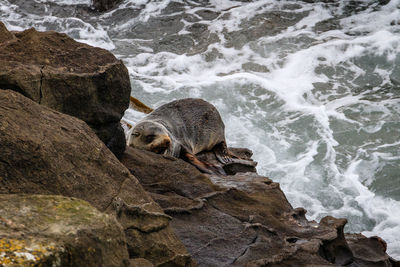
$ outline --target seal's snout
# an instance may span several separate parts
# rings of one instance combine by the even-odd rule
[[[161,154],[162,154],[170,147],[171,141],[170,137],[167,135],[161,135],[153,141],[151,145],[151,149],[150,150],[156,153]]]
[[[163,147],[169,147],[170,143],[171,145],[171,140],[169,136],[167,135],[161,135],[159,138],[159,145]]]
[[[167,147],[169,147],[171,143],[171,139],[167,136],[166,137],[164,140],[164,145]]]

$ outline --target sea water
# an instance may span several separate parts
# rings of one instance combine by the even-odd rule
[[[0,0],[0,18],[10,30],[23,30],[34,26],[39,31],[54,30],[66,33],[76,40],[107,49],[125,62],[130,74],[133,96],[154,107],[175,99],[187,97],[199,97],[211,102],[219,109],[225,123],[228,146],[251,148],[258,165],[258,172],[279,182],[293,207],[306,207],[309,220],[318,220],[327,215],[348,218],[346,232],[361,232],[367,236],[378,235],[388,242],[388,254],[400,260],[400,0],[384,1],[287,1],[265,0],[240,2],[224,0],[177,1],[167,0],[125,0],[116,8],[100,15],[89,9],[90,1],[54,0],[25,1],[21,0]],[[123,118],[133,124],[144,115],[129,109]]]

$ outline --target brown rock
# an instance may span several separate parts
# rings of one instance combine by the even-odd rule
[[[1,43],[15,39],[15,37],[12,33],[8,31],[4,24],[0,21],[0,43]]]
[[[41,194],[55,194],[80,198],[85,200],[101,211],[114,214],[123,227],[126,234],[130,258],[138,257],[147,259],[156,265],[160,265],[171,262],[177,266],[189,265],[194,263],[185,248],[172,231],[169,225],[170,217],[164,214],[161,208],[151,199],[138,182],[108,149],[85,123],[78,119],[39,105],[18,93],[8,90],[0,90],[0,194],[18,193]]]
[[[347,219],[337,219],[331,216],[327,216],[322,218],[319,225],[330,226],[336,229],[337,231],[336,233],[338,238],[325,240],[323,246],[321,247],[320,254],[325,258],[332,262],[336,265],[347,265],[353,262],[354,260],[353,254],[351,250],[348,245],[344,236],[344,227],[347,222]]]
[[[154,267],[154,265],[152,263],[145,259],[141,258],[136,258],[138,259],[131,259],[130,261],[130,265],[128,266],[133,267]]]
[[[299,208],[293,209],[280,189],[278,184],[253,172],[242,173],[226,176],[211,176],[201,173],[193,166],[181,160],[131,148],[127,148],[120,161],[131,171],[153,198],[172,218],[172,227],[200,266],[330,266],[344,264],[352,264],[357,262],[345,239],[343,230],[346,220],[329,217],[322,219],[320,223],[305,219],[306,210]],[[232,150],[244,158],[251,156],[248,150]],[[201,157],[213,160],[213,152]]]
[[[122,228],[114,217],[100,212],[85,201],[77,199],[58,196],[32,195],[20,195],[6,194],[0,196],[0,266],[127,266],[128,258],[125,236]]]
[[[129,98],[131,90],[128,71],[121,61],[117,59],[108,51],[77,42],[64,34],[53,32],[38,32],[33,28],[25,31],[14,33],[16,38],[11,41],[4,42],[4,38],[0,38],[0,88],[13,90],[18,92],[40,104],[79,118],[88,123],[104,143],[118,156],[125,150],[125,138],[119,121],[129,104]],[[2,24],[0,27],[2,36],[11,36]]]
[[[355,260],[359,266],[396,266],[400,266],[400,264],[389,257],[386,253],[386,242],[380,238],[375,236],[368,238],[361,234],[346,234],[346,239],[348,244],[354,255]]]

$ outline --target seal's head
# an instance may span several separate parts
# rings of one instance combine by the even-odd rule
[[[171,146],[171,139],[168,130],[161,124],[157,122],[149,121],[144,121],[137,124],[131,131],[131,133],[128,139],[128,145],[136,148],[151,151],[160,154],[164,154]]]

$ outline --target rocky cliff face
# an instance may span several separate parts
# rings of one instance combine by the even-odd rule
[[[189,266],[193,264],[190,256],[169,225],[170,217],[164,214],[162,210],[147,194],[137,180],[118,160],[83,121],[38,104],[16,92],[8,90],[0,90],[0,194],[43,194],[60,195],[79,198],[87,201],[100,211],[114,215],[122,226],[126,237],[129,255],[132,258],[145,258],[157,265],[169,264],[177,266]]]
[[[346,219],[326,217],[319,222],[308,221],[302,208],[293,209],[278,185],[268,178],[257,175],[255,169],[236,165],[226,168],[227,176],[206,175],[182,160],[130,148],[121,156],[122,164],[103,143],[120,155],[125,148],[124,136],[120,138],[119,117],[128,105],[130,88],[125,67],[108,52],[75,42],[66,36],[52,32],[40,33],[32,29],[19,33],[10,33],[0,22],[0,115],[0,265],[19,265],[22,256],[22,264],[39,263],[45,266],[80,266],[83,258],[88,266],[196,266],[195,260],[202,266],[400,266],[387,255],[385,242],[378,237],[367,238],[359,234],[343,234]],[[250,160],[251,152],[245,149],[235,149],[235,153]],[[198,157],[216,162],[214,154],[205,152]]]
[[[118,156],[125,150],[125,138],[119,122],[125,110],[129,104],[129,98],[131,90],[128,71],[121,61],[117,59],[108,51],[77,42],[64,34],[53,32],[38,32],[34,28],[21,32],[10,33],[0,21],[0,88],[13,90],[18,92],[38,103],[59,111],[82,119],[92,128],[103,142]]]
[[[137,177],[144,188],[172,219],[172,227],[200,266],[365,266],[399,266],[385,252],[385,242],[378,238],[367,238],[361,235],[345,235],[343,231],[347,219],[338,219],[327,216],[319,223],[305,219],[306,210],[300,208],[294,209],[287,200],[279,185],[268,178],[260,176],[253,172],[241,173],[242,169],[230,170],[233,175],[223,176],[211,176],[200,173],[196,168],[179,159],[173,159],[145,151],[128,148],[121,159],[122,163]],[[249,154],[247,150],[236,149],[236,153],[244,157]],[[200,157],[216,160],[213,153],[206,153]]]

